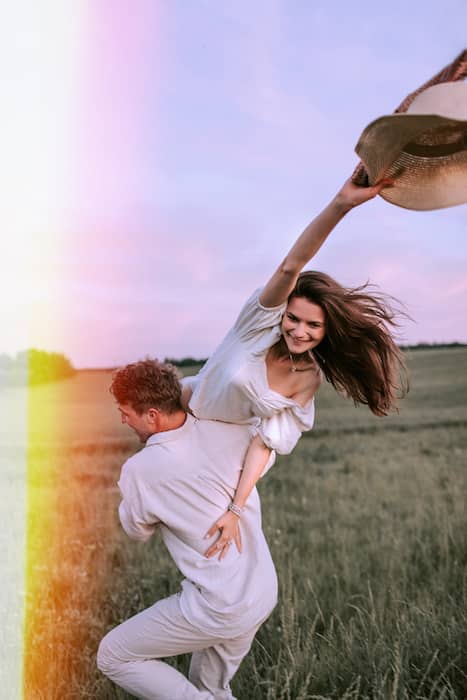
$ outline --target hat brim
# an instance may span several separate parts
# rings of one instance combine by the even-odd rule
[[[436,115],[404,114],[394,114],[377,119],[368,125],[363,132],[355,149],[366,168],[370,184],[374,184],[383,178],[391,178],[394,184],[379,192],[383,198],[392,203],[405,208],[419,210],[429,210],[447,207],[467,202],[467,122]]]

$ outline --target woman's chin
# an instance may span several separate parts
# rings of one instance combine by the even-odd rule
[[[303,354],[311,350],[313,346],[311,343],[307,342],[306,343],[292,342],[287,342],[287,347],[290,353],[297,355]]]

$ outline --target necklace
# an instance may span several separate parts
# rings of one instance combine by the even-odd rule
[[[297,369],[294,364],[291,353],[289,351],[289,356],[291,364],[290,371],[295,372],[297,371]]]
[[[292,354],[288,348],[282,335],[280,340],[282,344],[282,349],[281,347],[282,353],[280,350],[277,355],[284,357],[286,352],[288,356],[290,361],[290,371],[294,373],[308,371],[312,367],[305,367],[301,368],[296,366],[294,362]],[[311,350],[307,353],[312,357]],[[302,355],[302,359],[304,359]],[[313,364],[313,359],[312,362]]]
[[[299,369],[294,363],[292,355],[289,350],[288,354],[290,359],[291,366],[290,369],[291,372],[295,372],[306,371],[307,368]]]
[[[301,368],[297,367],[294,362],[292,354],[291,354],[289,350],[288,353],[291,365],[290,370],[292,372],[303,372],[308,371],[313,368],[313,366],[309,366]],[[316,367],[316,362],[314,364]]]

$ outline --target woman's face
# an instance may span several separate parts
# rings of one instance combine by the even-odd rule
[[[302,297],[295,297],[290,300],[287,306],[283,317],[281,327],[282,333],[288,348],[289,352],[296,354],[304,353],[316,347],[324,338],[326,333],[325,316],[323,309],[318,305]]]

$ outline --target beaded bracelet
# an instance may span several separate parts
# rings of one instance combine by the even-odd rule
[[[232,512],[240,518],[242,514],[242,509],[238,506],[231,502],[228,506],[228,510]]]

